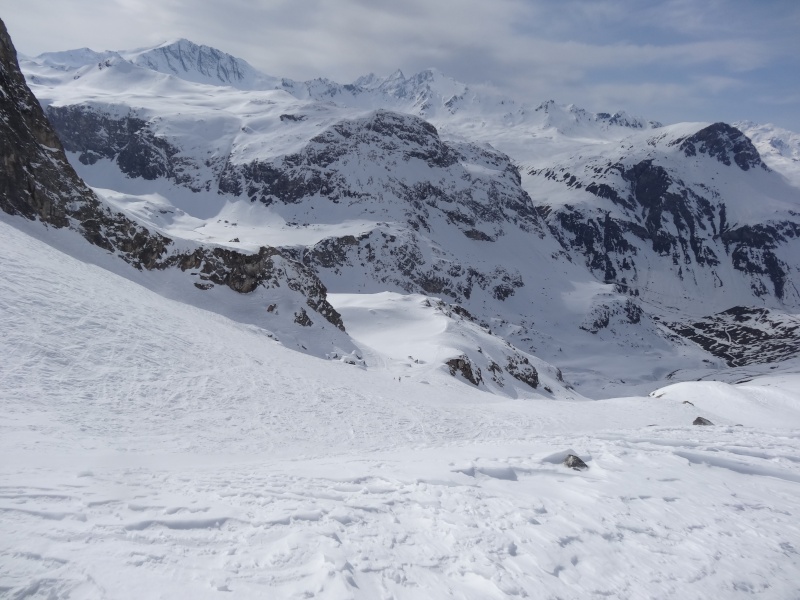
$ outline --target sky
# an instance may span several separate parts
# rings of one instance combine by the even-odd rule
[[[244,59],[266,74],[300,80],[323,76],[345,84],[370,71],[385,76],[400,68],[407,76],[431,66],[468,85],[493,84],[521,102],[538,103],[548,99],[575,104],[593,112],[623,110],[645,118],[664,122],[753,120],[800,132],[800,0],[226,0],[58,0],[0,0],[0,13],[19,52],[26,55],[83,47],[99,50],[126,50],[180,38],[214,47]]]

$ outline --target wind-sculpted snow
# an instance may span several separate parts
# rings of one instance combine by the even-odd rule
[[[4,222],[0,224],[0,351],[5,358],[0,369],[0,533],[0,590],[11,597],[138,598],[169,596],[301,597],[370,599],[390,595],[398,598],[487,597],[644,598],[707,597],[783,599],[798,596],[797,498],[800,475],[798,376],[774,375],[739,385],[695,381],[662,388],[649,396],[587,402],[566,388],[544,390],[552,375],[542,369],[539,389],[520,384],[518,399],[499,399],[416,360],[437,351],[437,340],[458,341],[453,319],[420,298],[363,298],[365,311],[359,312],[355,296],[337,305],[360,314],[352,330],[373,344],[365,360],[387,359],[366,369],[288,351],[262,330],[166,298],[109,271],[64,254]],[[579,472],[561,464],[572,453],[589,467]],[[690,425],[699,415],[716,424],[705,428]],[[404,332],[393,339],[384,324]]]
[[[331,300],[348,324],[348,331],[364,352],[367,365],[379,365],[397,374],[399,380],[423,380],[431,374],[447,371],[451,376],[462,379],[479,389],[489,391],[499,396],[528,397],[533,391],[545,398],[574,397],[574,391],[564,380],[561,371],[539,359],[512,346],[500,336],[493,334],[487,323],[481,323],[464,308],[424,296],[387,293],[378,294],[331,294]]]

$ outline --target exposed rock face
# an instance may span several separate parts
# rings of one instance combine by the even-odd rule
[[[539,384],[539,378],[537,370],[529,362],[528,358],[517,355],[508,357],[506,368],[509,374],[516,379],[530,386],[531,388],[536,389]]]
[[[465,379],[474,385],[479,386],[482,382],[482,376],[480,368],[474,366],[470,360],[466,355],[462,355],[462,356],[451,359],[445,363],[449,368],[450,374],[454,376],[458,373]]]
[[[506,155],[469,144],[444,143],[431,124],[417,117],[379,110],[368,117],[338,122],[313,139],[299,152],[268,161],[257,161],[240,165],[228,164],[220,179],[219,189],[223,192],[239,195],[270,205],[276,202],[290,204],[317,197],[333,203],[361,204],[365,209],[396,199],[403,203],[409,223],[416,229],[428,230],[428,222],[437,211],[466,232],[474,232],[476,224],[505,223],[509,221],[521,228],[532,231],[540,227],[531,199],[520,187],[520,174]],[[464,167],[463,163],[474,163],[502,174],[502,177],[477,177]],[[484,232],[475,234],[486,240],[492,236]]]
[[[147,121],[136,116],[133,112],[121,117],[80,106],[47,106],[48,118],[62,140],[67,151],[76,152],[81,163],[90,165],[104,158],[115,162],[122,173],[130,177],[150,180],[165,178],[196,191],[202,189],[193,176],[200,166],[179,155],[179,150],[162,137],[156,136]]]
[[[0,181],[0,206],[6,213],[22,215],[30,219],[37,218],[53,226],[62,227],[68,225],[64,207],[65,202],[78,201],[91,197],[91,193],[76,176],[64,157],[62,147],[56,135],[48,125],[37,100],[30,91],[19,69],[15,50],[4,24],[0,21],[0,110],[0,146],[3,150],[2,177]]]
[[[686,138],[675,141],[688,158],[697,154],[708,154],[727,166],[734,163],[744,171],[754,168],[769,169],[762,161],[760,155],[750,139],[737,129],[725,123],[719,122],[711,125]]]
[[[582,329],[591,333],[595,334],[611,325],[613,321],[617,321],[632,324],[636,324],[641,321],[643,314],[641,307],[632,298],[614,297],[605,302],[594,304],[587,313],[580,327]]]
[[[702,426],[713,426],[714,424],[709,420],[705,418],[701,417],[697,417],[693,422],[693,425]]]
[[[76,229],[91,243],[115,254],[138,269],[162,269],[177,267],[184,271],[193,269],[201,281],[197,286],[204,290],[214,284],[225,285],[240,293],[252,292],[257,286],[272,288],[284,285],[301,294],[308,306],[340,329],[344,328],[340,315],[327,301],[325,286],[310,269],[284,256],[275,248],[263,247],[257,254],[247,255],[225,249],[200,247],[189,253],[176,252],[170,239],[138,225],[120,213],[115,213],[102,203],[77,175],[66,159],[62,145],[20,72],[15,50],[4,24],[0,21],[0,143],[4,149],[0,195],[0,208],[10,214],[38,220],[58,228],[69,227]],[[150,137],[154,145],[148,151],[140,123],[129,119],[125,130],[114,129],[112,121],[100,122],[80,118],[83,113],[77,108],[78,123],[68,120],[75,136],[85,141],[84,158],[89,161],[114,154],[124,162],[138,176],[163,176],[158,163],[150,159],[165,149]],[[111,146],[93,145],[103,126],[110,126]]]
[[[338,275],[348,269],[369,273],[376,281],[408,293],[423,293],[428,295],[443,296],[457,302],[468,300],[478,289],[501,301],[515,294],[524,284],[520,274],[498,265],[492,270],[481,270],[463,263],[461,259],[442,250],[434,253],[430,251],[431,244],[421,232],[407,231],[399,232],[380,227],[358,237],[346,236],[323,239],[302,254],[304,263]]]
[[[798,267],[781,257],[787,244],[800,238],[800,215],[790,213],[782,220],[770,218],[761,223],[740,224],[730,221],[727,195],[731,184],[719,188],[705,166],[696,166],[695,157],[712,158],[731,170],[720,173],[718,179],[747,182],[754,171],[769,172],[751,141],[738,130],[724,123],[715,123],[689,136],[670,137],[666,132],[648,139],[647,145],[620,148],[619,153],[562,165],[530,170],[529,174],[557,183],[582,194],[590,193],[599,200],[590,204],[568,204],[553,208],[546,206],[539,207],[539,212],[564,248],[581,260],[605,282],[621,284],[636,294],[645,291],[648,273],[656,268],[677,278],[681,286],[706,281],[718,288],[737,284],[729,274],[729,265],[748,283],[754,300],[771,297],[788,306],[800,305],[800,293],[789,284]],[[786,193],[797,196],[797,191],[787,187]]]
[[[734,307],[720,313],[689,322],[665,323],[670,329],[696,343],[715,356],[724,359],[731,367],[768,362],[776,362],[800,355],[800,317],[775,310],[747,307]]]

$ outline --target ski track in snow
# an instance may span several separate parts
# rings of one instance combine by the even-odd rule
[[[0,529],[0,595],[16,598],[248,597],[353,599],[484,598],[800,598],[800,409],[798,376],[780,375],[739,386],[710,382],[676,384],[646,397],[591,401],[500,399],[453,379],[443,370],[428,369],[425,381],[396,381],[392,364],[365,369],[289,351],[259,329],[162,297],[133,282],[66,255],[2,222],[0,274]],[[579,473],[560,464],[569,451],[580,455],[590,467]],[[699,413],[718,424],[712,428],[689,425]]]

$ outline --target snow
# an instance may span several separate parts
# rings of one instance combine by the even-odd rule
[[[564,307],[571,311],[581,314],[586,314],[589,310],[598,295],[608,295],[614,293],[614,284],[604,284],[594,281],[590,282],[572,282],[573,289],[562,293],[561,297]]]
[[[437,298],[401,293],[354,263],[321,274],[348,332],[296,328],[263,309],[287,290],[260,290],[242,297],[225,288],[199,291],[172,272],[139,272],[71,233],[0,215],[0,593],[15,598],[265,597],[346,599],[505,598],[800,598],[800,359],[730,370],[693,345],[668,342],[648,317],[635,327],[615,321],[594,334],[577,327],[629,297],[590,276],[583,266],[562,258],[556,241],[510,227],[477,246],[433,212],[430,239],[415,238],[396,202],[332,203],[316,198],[270,207],[214,192],[198,193],[164,180],[129,179],[107,159],[83,166],[73,154],[69,159],[108,204],[187,247],[200,243],[253,251],[266,244],[303,250],[333,237],[387,234],[389,251],[416,246],[430,265],[460,261],[489,273],[499,265],[509,274],[535,274],[498,312],[465,317]],[[270,78],[228,55],[181,40],[130,52],[67,51],[22,61],[30,84],[43,104],[85,104],[115,116],[136,114],[198,167],[189,179],[200,190],[216,178],[215,160],[239,164],[297,153],[335,122],[373,117],[376,106],[426,117],[447,141],[489,144],[509,154],[536,204],[554,206],[598,199],[530,175],[529,170],[563,163],[575,170],[622,159],[669,158],[675,140],[706,126],[697,122],[657,128],[623,114],[603,117],[548,101],[535,109],[502,97],[491,89],[465,86],[435,71],[358,79],[359,94],[324,79],[301,83]],[[739,225],[798,210],[796,134],[743,123],[774,173],[752,173],[714,185]],[[636,300],[664,319],[706,314],[752,296],[732,283],[716,296],[702,284],[674,287],[675,277],[642,259],[643,296]],[[384,166],[365,143],[338,168],[375,199],[385,191],[377,182],[390,167],[407,183],[422,178],[415,160]],[[504,173],[466,144],[457,189],[474,186],[473,178],[502,182]],[[493,379],[487,365],[526,358],[541,378],[537,389],[509,377]],[[700,184],[730,168],[701,155],[672,176]],[[479,387],[449,372],[445,361],[464,356],[484,374]],[[568,454],[580,455],[590,469],[576,472],[561,464]],[[476,287],[470,311],[492,300]],[[713,426],[692,426],[698,416]]]
[[[349,598],[676,598],[790,598],[800,594],[797,574],[800,567],[800,376],[789,374],[758,377],[744,384],[682,383],[641,396],[605,400],[504,398],[480,391],[436,369],[397,381],[401,366],[405,352],[428,358],[454,327],[420,297],[332,295],[368,359],[366,368],[316,358],[287,349],[262,329],[160,295],[139,284],[134,269],[107,271],[89,250],[78,259],[38,240],[36,225],[5,216],[0,223],[0,351],[5,358],[0,369],[0,590],[14,598],[91,598],[210,597]],[[560,464],[568,452],[578,454],[590,468],[575,472]],[[714,427],[691,426],[697,415],[712,420]],[[49,231],[46,240],[73,235]]]

